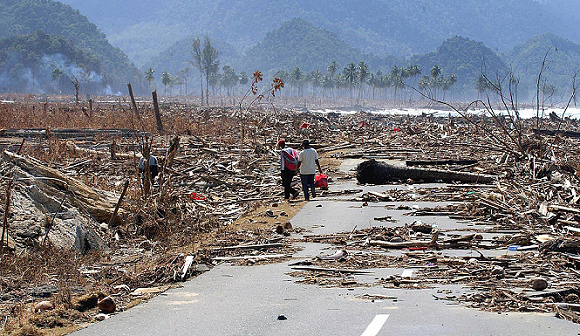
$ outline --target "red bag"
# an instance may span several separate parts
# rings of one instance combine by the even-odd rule
[[[315,176],[315,186],[316,188],[327,189],[328,187],[328,182],[327,175],[323,174],[319,174]]]

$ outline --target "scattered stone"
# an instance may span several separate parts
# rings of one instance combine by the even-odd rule
[[[98,306],[99,308],[102,312],[110,314],[110,313],[114,313],[116,309],[116,305],[112,297],[108,296],[98,301]]]
[[[100,313],[96,315],[95,314],[94,319],[97,321],[102,321],[111,317],[108,314]]]
[[[536,278],[531,281],[531,286],[534,290],[539,291],[545,290],[548,286],[548,282],[545,279],[541,278]]]
[[[42,301],[36,304],[35,303],[34,310],[35,312],[39,312],[49,310],[53,310],[55,307],[54,303],[50,301]]]

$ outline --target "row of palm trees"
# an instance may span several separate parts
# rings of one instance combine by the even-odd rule
[[[336,96],[347,95],[353,98],[362,98],[369,97],[382,99],[387,97],[389,89],[394,100],[401,98],[398,94],[407,88],[407,80],[416,77],[421,74],[420,68],[416,65],[411,65],[407,67],[403,67],[393,66],[390,72],[385,74],[380,69],[374,73],[371,72],[368,65],[364,62],[359,62],[358,65],[353,62],[348,63],[340,72],[339,64],[335,61],[329,65],[324,73],[318,69],[311,72],[303,73],[299,67],[296,67],[291,71],[280,70],[275,73],[274,77],[279,77],[290,86],[290,94],[299,95],[304,95],[304,89],[307,88],[313,90],[308,94],[326,96]]]
[[[380,70],[373,73],[365,62],[356,63],[351,62],[341,69],[337,62],[333,61],[324,71],[318,70],[304,72],[300,67],[296,67],[290,71],[284,70],[276,71],[273,77],[280,78],[286,85],[285,96],[302,96],[309,95],[323,97],[337,97],[341,96],[360,99],[365,98],[403,100],[406,93],[410,96],[413,92],[409,88],[408,81],[414,81],[411,85],[417,84],[420,90],[425,96],[435,99],[441,90],[445,95],[457,81],[457,76],[452,74],[447,77],[441,76],[441,68],[436,65],[420,79],[416,79],[422,72],[418,65],[410,65],[406,67],[393,66],[389,73],[384,73]],[[211,86],[213,92],[225,89],[224,94],[231,95],[237,94],[237,88],[241,86],[244,91],[249,79],[245,72],[238,74],[232,67],[225,65],[221,70],[210,75],[206,85]],[[162,73],[161,82],[165,88],[165,94],[170,88],[170,95],[174,86],[179,86],[181,94],[187,93],[187,79],[190,73],[190,68],[182,69],[176,76],[170,74],[166,71]],[[155,81],[154,70],[150,68],[145,73],[145,78],[150,84]]]

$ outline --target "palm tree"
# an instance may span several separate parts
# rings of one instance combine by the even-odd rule
[[[327,70],[330,74],[332,79],[336,73],[338,69],[338,65],[337,61],[333,61],[327,68]]]
[[[190,68],[188,67],[183,68],[185,69],[180,70],[180,76],[185,86],[185,95],[189,94],[188,93],[188,79],[190,71]]]
[[[349,85],[351,98],[352,98],[352,89],[354,85],[357,81],[358,76],[357,72],[357,68],[354,62],[351,62],[348,66],[343,69],[343,74],[345,78]]]
[[[310,80],[313,90],[313,95],[316,95],[315,91],[318,88],[322,85],[323,76],[321,71],[320,70],[316,70],[311,73],[310,74]]]
[[[166,94],[167,85],[171,84],[172,80],[172,78],[168,71],[164,71],[162,74],[162,80],[161,78],[162,83],[164,86],[164,94]]]
[[[365,62],[361,61],[358,66],[358,76],[360,87],[360,91],[359,95],[361,99],[362,97],[363,87],[367,80],[370,74],[371,74],[367,64]]]
[[[151,88],[151,81],[152,83],[155,79],[154,75],[154,71],[150,66],[150,68],[146,70],[145,74],[145,78],[148,83],[149,89]]]
[[[393,87],[394,89],[394,94],[393,99],[396,100],[397,96],[397,90],[403,87],[401,73],[402,75],[402,69],[395,65],[394,65],[389,76],[389,81]]]
[[[301,93],[301,84],[303,77],[302,71],[299,67],[295,67],[290,74],[290,81],[297,89],[298,90],[297,94],[300,95]]]
[[[432,77],[435,79],[441,74],[441,69],[438,65],[434,65],[431,70],[430,72]]]

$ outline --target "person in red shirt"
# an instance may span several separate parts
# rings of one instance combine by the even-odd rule
[[[287,147],[284,139],[279,139],[277,146],[280,150],[281,162],[280,166],[283,188],[284,186],[284,199],[290,199],[291,194],[294,199],[300,194],[296,189],[294,189],[291,184],[293,178],[296,174],[298,163],[298,153],[293,148]]]

